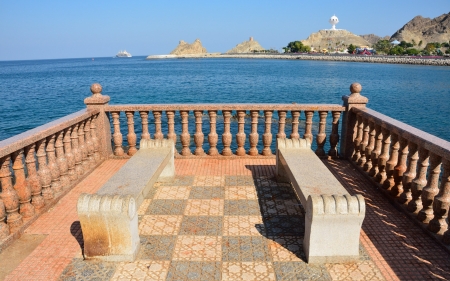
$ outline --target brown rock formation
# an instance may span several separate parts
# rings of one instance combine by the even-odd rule
[[[179,45],[169,54],[174,55],[183,55],[196,54],[200,54],[207,53],[206,49],[202,46],[201,41],[197,39],[191,44],[184,42],[186,41],[180,40]]]
[[[258,43],[258,42],[253,39],[253,37],[249,37],[251,38],[247,41],[245,41],[237,45],[232,49],[227,51],[226,53],[250,53],[254,51],[255,50],[260,51],[265,49]]]
[[[361,46],[370,46],[371,44],[367,41],[361,37],[354,34],[346,30],[321,30],[317,33],[313,33],[305,40],[300,40],[304,44],[310,46],[317,50],[327,48],[329,47],[334,48],[337,46],[345,45],[346,46],[352,44],[358,47]]]
[[[367,41],[372,45],[376,44],[379,40],[389,40],[390,38],[390,36],[387,36],[381,37],[374,34],[368,34],[366,35],[359,35],[359,36]]]

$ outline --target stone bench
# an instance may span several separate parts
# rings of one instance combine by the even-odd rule
[[[305,232],[303,246],[308,263],[342,262],[354,260],[359,258],[359,240],[361,227],[365,214],[365,199],[360,195],[351,196],[311,149],[309,141],[302,139],[277,139],[277,153],[276,162],[277,180],[291,183],[305,209]]]
[[[84,244],[84,258],[95,258],[107,261],[133,261],[139,249],[138,215],[137,210],[155,182],[168,181],[173,179],[175,171],[174,164],[174,143],[170,140],[141,140],[139,151],[132,156],[95,194],[80,194],[77,205],[77,210],[83,234]]]

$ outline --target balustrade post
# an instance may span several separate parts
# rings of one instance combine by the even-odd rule
[[[9,155],[0,159],[0,180],[2,188],[1,197],[5,206],[7,218],[7,222],[9,229],[11,233],[15,232],[23,223],[22,217],[19,213],[19,198],[17,193],[14,189],[12,185],[12,181],[10,169],[10,164],[11,158]]]
[[[160,140],[164,138],[164,136],[162,132],[162,126],[161,128],[162,120],[161,122],[162,112],[160,111],[153,111],[154,120],[155,125],[155,129],[154,138],[158,140]]]
[[[79,147],[78,147],[81,152],[82,157],[82,161],[81,163],[83,168],[83,172],[86,173],[88,170],[89,172],[90,167],[87,156],[88,156],[88,151],[87,147],[85,143],[85,132],[84,134],[85,121],[79,123],[78,137]]]
[[[218,148],[217,150],[218,136],[216,129],[217,121],[217,111],[215,110],[209,110],[208,112],[210,120],[210,132],[208,136],[208,140],[210,147],[208,154],[211,156],[215,156],[219,155]]]
[[[347,96],[342,96],[343,105],[346,109],[344,112],[343,117],[341,133],[340,153],[343,158],[351,159],[354,152],[354,148],[353,146],[355,134],[356,115],[352,110],[352,108],[365,108],[367,103],[368,103],[368,99],[360,94],[362,88],[359,83],[353,83],[350,87],[351,94]],[[362,150],[363,155],[364,154],[364,150]]]
[[[399,151],[397,164],[394,169],[393,173],[394,183],[395,183],[391,190],[390,189],[390,194],[394,197],[398,197],[399,195],[403,193],[404,189],[403,182],[402,183],[403,177],[403,175],[407,168],[406,164],[408,152],[408,141],[404,138],[400,136],[400,147]]]
[[[362,141],[363,135],[363,130],[364,126],[363,122],[362,117],[361,115],[357,115],[357,122],[355,126],[356,126],[357,130],[357,135],[354,140],[354,152],[352,156],[352,160],[353,162],[358,163],[359,160],[361,156],[361,152],[360,147]]]
[[[363,135],[362,140],[360,144],[361,157],[359,158],[358,163],[357,163],[359,167],[363,168],[367,161],[366,152],[366,148],[369,142],[369,132],[370,130],[369,121],[368,119],[364,119],[363,122]]]
[[[439,176],[441,169],[441,157],[435,154],[430,152],[430,167],[428,175],[427,185],[423,188],[421,198],[423,208],[419,212],[417,216],[418,220],[419,220],[425,223],[429,223],[429,221],[434,217],[433,210],[433,205],[434,197],[438,194],[439,190],[438,185],[439,180]]]
[[[384,182],[387,178],[386,165],[389,158],[389,149],[391,141],[391,134],[389,130],[385,128],[381,128],[382,140],[382,144],[381,153],[378,158],[378,162],[377,164],[378,168],[378,172],[375,176],[376,183],[377,182],[383,184]]]
[[[419,150],[419,163],[418,172],[415,178],[411,183],[411,187],[412,199],[408,204],[408,208],[407,206],[408,211],[412,212],[417,214],[423,207],[421,197],[423,188],[426,186],[427,182],[426,177],[427,171],[429,164],[429,153],[425,148],[421,147]]]
[[[286,119],[287,111],[283,110],[279,110],[278,113],[279,119],[278,124],[279,124],[278,128],[278,132],[276,136],[276,138],[286,138],[285,129]]]
[[[110,101],[110,97],[106,95],[102,95],[102,87],[99,83],[95,83],[91,85],[90,89],[92,93],[92,96],[85,99],[84,102],[86,105],[88,110],[91,109],[98,109],[99,113],[95,121],[96,132],[97,131],[96,135],[98,139],[98,152],[100,153],[101,159],[107,159],[112,154],[111,135],[111,128],[109,119],[108,114],[105,110],[108,106],[108,102]]]
[[[449,224],[445,221],[448,217],[450,202],[450,160],[444,159],[442,162],[443,171],[440,188],[439,192],[433,203],[434,217],[429,223],[428,228],[431,231],[438,234],[444,234],[447,230]]]
[[[128,131],[127,138],[128,146],[129,146],[127,154],[130,156],[133,156],[137,151],[136,145],[137,139],[134,128],[134,111],[127,111],[125,112],[127,119]]]
[[[91,129],[90,133],[91,135],[93,146],[93,153],[94,163],[96,164],[100,162],[102,158],[102,156],[99,152],[99,140],[97,136],[97,129],[96,125],[98,118],[99,115],[98,114],[91,117],[90,129]]]
[[[79,144],[78,142],[79,140],[77,132],[78,132],[78,128],[79,124],[73,125],[71,137],[72,149],[75,161],[75,171],[77,176],[73,178],[75,178],[75,179],[83,175],[84,173],[83,167],[82,164],[82,153],[80,149],[79,148]]]
[[[122,135],[120,131],[120,123],[119,116],[120,118],[120,113],[121,112],[117,111],[115,112],[111,112],[111,113],[113,120],[114,131],[113,135],[114,147],[114,155],[117,156],[121,156],[125,153],[122,147],[123,138]]]
[[[398,200],[401,204],[408,204],[412,200],[411,183],[416,176],[417,162],[419,158],[418,153],[418,148],[417,144],[413,143],[410,140],[408,143],[409,150],[407,163],[408,163],[407,169],[403,175],[402,180],[403,191]]]
[[[78,178],[77,174],[75,170],[75,156],[72,151],[71,142],[72,127],[68,127],[70,128],[65,129],[64,133],[63,144],[65,153],[66,161],[67,159],[68,172],[68,176],[70,181],[74,181]]]
[[[7,213],[6,215],[6,210],[5,206],[1,197],[1,192],[0,194],[0,241],[6,238],[9,234],[9,228],[7,224],[6,223],[6,219]]]
[[[15,182],[14,189],[16,190],[19,200],[19,212],[23,218],[27,218],[31,217],[35,214],[35,210],[34,206],[30,203],[31,201],[31,190],[29,185],[27,181],[26,182],[23,160],[23,150],[19,150],[13,154],[13,167],[15,178]]]
[[[375,134],[376,136],[375,126],[374,122],[370,121],[369,122],[369,140],[368,144],[365,148],[366,161],[363,167],[363,170],[367,172],[369,172],[373,165],[371,157],[372,155],[372,151],[374,150],[375,144]]]
[[[223,149],[222,154],[224,156],[231,156],[232,152],[230,146],[231,146],[232,136],[230,131],[230,127],[231,111],[229,110],[223,110],[222,112],[224,119],[224,130],[222,136]]]
[[[84,134],[85,132],[85,143],[87,151],[87,158],[88,166],[91,168],[95,167],[96,165],[94,158],[94,145],[92,140],[91,131],[91,118],[93,117],[91,117],[86,120],[85,121]]]
[[[60,173],[60,179],[61,187],[63,188],[67,188],[70,184],[70,179],[68,173],[68,162],[65,155],[64,151],[63,136],[66,131],[61,131],[57,136],[55,144],[56,154],[56,163]]]
[[[174,145],[176,148],[177,138],[175,131],[175,126],[174,128],[175,122],[174,120],[175,116],[175,111],[166,111],[166,115],[168,120],[168,131],[167,138],[172,140],[174,144]],[[178,153],[176,149],[175,148],[175,153]]]
[[[311,144],[312,144],[313,137],[312,132],[312,120],[314,113],[314,111],[305,111],[305,132],[303,136],[304,139],[308,139]],[[320,117],[320,112],[319,115]]]
[[[333,158],[338,157],[338,153],[336,148],[339,141],[339,136],[338,132],[340,115],[341,115],[341,112],[337,111],[333,111],[332,114],[333,119],[332,124],[332,131],[330,135],[330,149],[327,155]]]
[[[237,146],[236,155],[241,156],[245,156],[246,154],[244,147],[246,136],[244,129],[245,123],[245,119],[246,111],[244,110],[239,110],[237,111],[238,119],[238,132],[236,135],[236,140]]]
[[[202,131],[202,125],[203,119],[202,121],[203,114],[203,110],[194,110],[195,121],[196,127],[196,131],[194,135],[194,140],[196,147],[195,152],[194,150],[195,155],[200,156],[204,155],[205,153],[203,147],[202,148],[204,141],[204,135]]]
[[[35,149],[35,144],[30,144],[25,150],[26,159],[25,159],[28,175],[27,181],[30,188],[31,194],[31,201],[36,211],[42,209],[45,205],[44,199],[41,194],[42,188],[37,172],[36,168]]]
[[[369,172],[369,176],[374,177],[378,174],[379,170],[378,163],[378,159],[381,153],[381,151],[383,136],[381,128],[381,126],[377,124],[375,124],[375,146],[371,154],[371,158],[372,166]]]
[[[326,141],[326,135],[325,131],[326,123],[326,118],[329,112],[325,111],[319,111],[319,130],[317,136],[316,135],[317,148],[315,152],[317,156],[321,157],[325,157],[326,155],[323,147]],[[312,138],[312,133],[311,136]]]
[[[259,112],[258,110],[251,110],[251,132],[249,136],[250,149],[249,150],[248,154],[251,156],[257,156],[259,153],[257,147],[257,146],[259,139],[259,135],[257,131],[258,124]]]
[[[391,148],[390,157],[387,163],[386,164],[386,180],[381,184],[383,184],[383,188],[389,191],[390,193],[390,191],[395,184],[394,175],[394,169],[397,164],[398,160],[398,151],[400,147],[400,144],[398,139],[398,135],[394,133],[392,133],[391,138]]]
[[[264,111],[265,119],[265,131],[263,135],[263,143],[264,147],[261,155],[268,156],[272,155],[272,152],[270,147],[272,142],[272,136],[271,131],[272,119],[273,111],[267,110]]]
[[[141,111],[139,112],[141,119],[141,123],[142,129],[141,140],[144,139],[151,139],[150,132],[149,134],[148,121],[148,111]]]
[[[47,137],[47,146],[46,150],[48,159],[48,168],[50,169],[51,173],[51,187],[53,191],[57,194],[61,192],[62,188],[60,180],[60,171],[58,166],[56,162],[55,145],[55,140],[56,136],[54,135],[50,135],[52,136]]]
[[[293,139],[299,139],[300,137],[299,132],[298,134],[299,128],[299,123],[300,111],[294,110],[291,111],[292,123],[292,131],[290,135],[290,138]]]
[[[181,143],[183,147],[180,155],[187,156],[192,154],[189,147],[190,145],[190,136],[189,132],[188,123],[189,111],[180,111],[182,127],[182,132],[180,136]]]

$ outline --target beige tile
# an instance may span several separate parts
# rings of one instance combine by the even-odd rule
[[[272,264],[268,262],[224,262],[222,266],[222,281],[234,280],[232,281],[239,280],[276,280],[274,270]]]
[[[226,186],[225,189],[225,199],[234,200],[240,200],[240,199],[244,200],[253,199],[253,200],[258,199],[257,196],[256,190],[254,186]]]
[[[179,231],[181,223],[183,216],[171,215],[145,215],[142,219],[139,225],[139,231],[140,235],[177,235]]]
[[[326,267],[333,281],[334,280],[386,280],[383,276],[380,271],[372,261],[361,261],[359,262],[350,263],[330,264],[326,264]]]
[[[170,265],[170,261],[136,261],[131,263],[123,262],[119,263],[116,270],[114,275],[110,281],[129,280],[146,280],[165,281]]]
[[[285,236],[283,237],[270,237],[268,240],[268,246],[272,256],[273,261],[302,261],[300,254],[302,251],[303,244],[302,243],[302,237],[293,237]]]
[[[140,206],[137,212],[138,215],[144,215],[147,209],[151,202],[151,199],[144,199],[144,200]]]
[[[265,229],[264,228],[262,218],[261,216],[224,216],[223,233],[224,236],[258,236],[262,235],[261,230]]]
[[[224,186],[225,184],[225,177],[221,176],[195,176],[193,184],[193,186]]]
[[[201,215],[222,216],[224,212],[224,199],[189,199],[185,208],[184,215],[198,216]]]
[[[184,236],[180,235],[177,239],[173,255],[173,260],[194,261],[221,261],[222,257],[222,248],[221,250],[222,236]]]
[[[191,188],[190,186],[160,186],[154,197],[154,199],[188,199]]]

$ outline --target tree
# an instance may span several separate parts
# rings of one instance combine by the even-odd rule
[[[389,51],[389,55],[402,55],[404,53],[404,49],[400,46],[398,46],[400,45],[396,46],[390,49]]]
[[[419,53],[419,51],[417,49],[413,48],[409,49],[407,49],[406,52],[408,55],[418,55]]]
[[[422,43],[423,43],[421,39],[418,44],[418,47],[421,47]]]
[[[413,47],[417,45],[417,44],[414,39],[412,39],[412,43]]]
[[[300,41],[293,41],[288,44],[287,47],[283,48],[284,49],[288,51],[286,52],[295,52],[293,53],[300,52],[308,52],[312,49],[309,46],[305,45]]]
[[[427,43],[427,44],[424,49],[426,52],[430,54],[434,52],[436,48],[437,47],[433,44],[435,43]]]
[[[391,47],[389,40],[380,40],[374,45],[374,49],[379,53],[381,53],[388,54]]]
[[[356,49],[356,47],[352,44],[350,44],[347,49],[349,54],[353,54]]]

